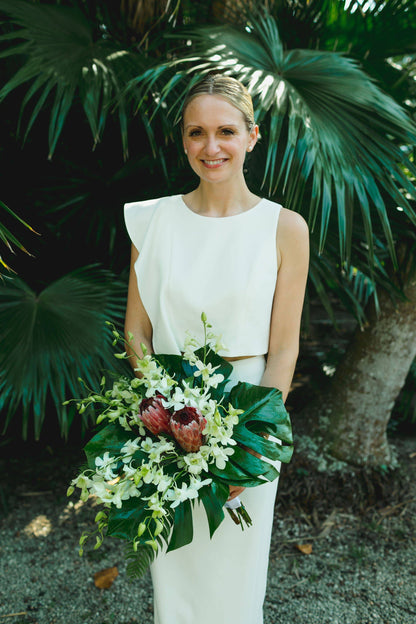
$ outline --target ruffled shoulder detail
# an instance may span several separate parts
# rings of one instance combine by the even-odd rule
[[[133,244],[139,252],[141,251],[147,231],[158,206],[164,200],[169,200],[169,197],[163,197],[140,201],[132,202],[124,204],[124,215],[127,232]]]

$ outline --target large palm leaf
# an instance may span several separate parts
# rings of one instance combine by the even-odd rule
[[[128,127],[132,112],[128,107],[123,92],[126,82],[149,66],[148,54],[141,50],[134,49],[125,42],[121,42],[109,35],[103,23],[100,35],[96,35],[96,24],[89,22],[80,9],[30,3],[24,0],[0,0],[0,10],[10,16],[14,29],[0,37],[0,43],[7,43],[7,47],[0,54],[0,59],[21,55],[23,63],[16,73],[0,90],[0,101],[21,85],[27,85],[20,112],[21,121],[27,105],[32,104],[26,124],[25,137],[31,129],[40,112],[46,107],[50,110],[49,137],[49,157],[52,157],[71,107],[80,100],[93,136],[94,145],[100,141],[109,115],[115,102],[119,121],[124,155],[128,154]],[[152,129],[143,115],[142,121],[154,148]]]
[[[67,399],[81,396],[84,392],[79,377],[90,387],[98,389],[104,367],[116,370],[119,365],[113,354],[110,332],[105,323],[107,319],[120,326],[124,314],[126,287],[107,271],[90,266],[67,275],[48,286],[38,296],[19,278],[5,278],[0,285],[0,409],[5,412],[4,429],[8,426],[13,416],[19,411],[23,416],[22,432],[25,439],[31,424],[36,439],[39,438],[47,407],[50,401],[58,418],[61,434],[66,436],[74,415],[74,407],[61,404]]]
[[[416,223],[416,217],[407,196],[415,197],[415,189],[403,169],[403,164],[415,174],[414,166],[405,156],[401,146],[416,143],[416,127],[400,106],[390,97],[381,91],[370,77],[363,72],[353,60],[334,52],[301,49],[285,50],[274,18],[265,12],[247,15],[245,29],[227,28],[196,28],[180,35],[192,41],[193,53],[146,75],[153,90],[164,81],[161,91],[161,102],[173,102],[172,109],[177,111],[190,82],[211,71],[218,70],[242,80],[254,96],[257,118],[261,124],[267,151],[264,166],[263,184],[270,195],[282,198],[287,207],[305,212],[312,226],[320,220],[320,250],[323,248],[333,206],[337,209],[341,261],[349,260],[354,209],[359,207],[370,256],[373,257],[373,215],[378,214],[391,254],[394,258],[394,244],[387,208],[401,206],[412,223]],[[175,72],[169,81],[166,74],[173,67]]]

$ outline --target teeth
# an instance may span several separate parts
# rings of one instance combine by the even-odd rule
[[[221,159],[217,160],[205,160],[204,162],[209,165],[216,165],[221,163],[224,162],[224,159]]]

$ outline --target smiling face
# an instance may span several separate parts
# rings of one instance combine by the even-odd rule
[[[256,125],[249,131],[242,112],[221,96],[215,95],[199,95],[191,100],[184,111],[183,124],[183,143],[191,167],[202,180],[215,183],[228,181],[236,176],[243,177],[243,165],[247,151],[251,151],[257,139],[259,129]]]

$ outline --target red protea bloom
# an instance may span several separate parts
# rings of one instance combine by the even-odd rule
[[[174,413],[171,417],[170,423],[171,431],[176,440],[185,451],[190,452],[197,452],[203,443],[203,437],[202,432],[206,425],[206,420],[202,415],[200,411],[192,407],[184,407],[184,408]]]
[[[139,416],[146,428],[150,430],[153,434],[157,435],[161,433],[171,434],[170,423],[171,414],[162,404],[163,395],[157,395],[153,397],[143,399],[140,406]]]

